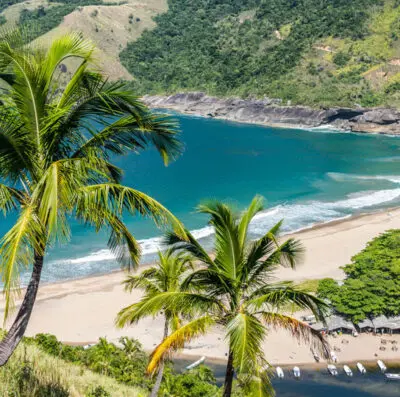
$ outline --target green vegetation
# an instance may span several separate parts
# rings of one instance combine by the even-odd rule
[[[170,0],[168,12],[155,18],[157,26],[154,30],[145,32],[136,42],[129,44],[120,56],[123,63],[136,79],[135,86],[142,93],[167,93],[192,90],[200,90],[221,96],[232,95],[282,98],[297,103],[313,105],[357,105],[400,104],[400,98],[396,86],[386,87],[387,78],[400,72],[400,66],[391,60],[400,58],[400,2],[396,0],[308,0],[294,1],[280,0],[206,1]]]
[[[229,206],[220,202],[210,202],[199,206],[198,211],[209,216],[209,224],[215,228],[215,257],[211,257],[187,229],[185,239],[173,232],[167,234],[165,242],[175,250],[191,256],[201,266],[186,276],[178,290],[157,293],[138,303],[134,309],[125,313],[131,323],[145,316],[168,311],[179,314],[186,320],[153,351],[148,368],[149,373],[155,372],[164,359],[165,355],[182,347],[184,343],[205,333],[217,324],[224,329],[229,350],[223,396],[228,397],[232,396],[232,386],[235,371],[238,379],[238,388],[247,396],[270,396],[271,386],[264,353],[263,342],[269,327],[280,327],[289,331],[296,337],[311,343],[327,357],[328,351],[325,341],[322,336],[307,325],[282,312],[282,307],[290,303],[312,311],[318,319],[322,319],[327,305],[313,295],[304,291],[291,283],[271,283],[271,273],[280,265],[294,268],[302,249],[298,241],[294,239],[289,239],[281,245],[278,241],[281,223],[276,225],[258,240],[251,242],[248,237],[248,227],[254,216],[263,209],[263,198],[255,197],[246,211],[240,216]]]
[[[80,346],[70,346],[60,343],[54,336],[46,334],[39,334],[33,338],[25,338],[7,364],[0,369],[0,395],[18,397],[147,397],[153,381],[145,373],[148,357],[138,342],[133,339],[121,338],[119,347],[101,338],[98,344],[86,349]],[[219,393],[215,378],[211,370],[205,365],[181,374],[176,372],[171,365],[167,362],[161,391],[163,396],[190,397],[216,397]]]
[[[391,230],[369,242],[366,248],[352,258],[352,263],[344,267],[346,278],[340,287],[333,279],[326,279],[321,281],[318,288],[318,296],[325,299],[329,299],[336,311],[343,314],[356,322],[369,317],[373,317],[383,314],[388,316],[393,315],[398,315],[400,311],[399,303],[400,299],[400,230]]]
[[[183,281],[189,270],[194,270],[189,256],[181,254],[174,254],[172,250],[167,250],[165,253],[159,252],[157,265],[143,271],[137,276],[129,275],[124,282],[126,290],[131,292],[134,288],[139,288],[144,291],[144,295],[140,302],[131,305],[121,310],[117,318],[117,324],[120,328],[138,321],[149,314],[142,309],[151,303],[153,298],[157,298],[159,294],[183,291],[184,289]],[[176,312],[167,309],[164,313],[164,318],[165,322],[163,340],[167,337],[170,330],[175,331],[179,326],[181,320]],[[158,369],[157,378],[150,397],[157,397],[163,377],[164,365],[164,361],[162,361]]]
[[[136,215],[149,216],[159,225],[168,223],[183,233],[183,229],[178,220],[159,203],[144,193],[120,184],[122,170],[110,163],[110,157],[154,146],[166,164],[180,153],[180,144],[176,136],[176,126],[168,118],[152,113],[121,83],[109,84],[102,75],[89,69],[94,47],[78,34],[68,34],[54,41],[48,49],[36,44],[24,45],[26,39],[18,32],[10,32],[0,39],[0,70],[4,88],[0,99],[3,105],[0,110],[0,210],[5,216],[12,215],[16,222],[0,241],[0,268],[5,298],[5,321],[9,316],[15,296],[19,291],[19,273],[31,266],[32,273],[20,308],[8,333],[0,342],[0,366],[6,363],[20,341],[27,327],[37,294],[47,248],[69,240],[69,220],[73,217],[78,221],[98,231],[106,229],[110,235],[108,246],[122,265],[131,268],[136,266],[140,257],[140,246],[121,220],[123,216]],[[61,84],[62,71],[60,67],[67,58],[75,58],[80,62],[75,71]]]
[[[0,369],[0,395],[14,397],[144,397],[149,394],[145,388],[125,385],[110,377],[92,372],[86,369],[86,364],[78,365],[69,363],[59,357],[59,354],[49,354],[30,340],[20,344],[15,353],[7,364]],[[54,337],[42,335],[37,345],[43,345],[46,338],[53,341]]]

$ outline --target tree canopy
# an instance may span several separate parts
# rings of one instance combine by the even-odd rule
[[[368,317],[375,317],[381,315],[391,316],[400,314],[400,230],[390,230],[374,239],[359,253],[352,258],[352,263],[344,267],[346,278],[340,287],[333,279],[326,279],[320,282],[318,289],[318,296],[329,299],[336,311],[350,318],[356,323]]]

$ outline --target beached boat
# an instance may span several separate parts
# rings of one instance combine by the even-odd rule
[[[278,377],[282,379],[283,377],[284,379],[284,373],[281,367],[277,367],[276,369],[276,373]]]
[[[335,365],[330,364],[330,365],[327,366],[328,372],[333,376],[337,376],[338,374],[338,373],[337,369]]]
[[[336,352],[331,351],[330,355],[333,362],[337,363],[338,361],[338,359],[335,353]]]
[[[195,368],[203,363],[204,363],[204,362],[206,358],[205,356],[202,356],[200,359],[195,362],[191,364],[186,367],[186,370],[190,370],[194,368]]]
[[[359,371],[361,374],[365,374],[366,372],[366,370],[364,366],[362,366],[364,365],[358,362],[357,365],[357,367]]]
[[[396,380],[400,380],[400,374],[388,373],[386,373],[385,376],[387,379]]]
[[[378,360],[377,363],[378,367],[380,368],[381,372],[386,372],[387,368],[385,364],[384,364],[382,360]]]
[[[293,369],[293,373],[295,378],[300,378],[301,374],[299,367],[295,366]]]
[[[344,364],[343,370],[344,368],[344,373],[345,371],[346,375],[350,377],[353,376],[353,373],[349,366],[345,365]]]

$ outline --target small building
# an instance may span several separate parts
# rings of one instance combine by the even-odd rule
[[[369,319],[368,318],[358,323],[357,326],[361,333],[362,332],[373,332],[375,329],[373,322]]]

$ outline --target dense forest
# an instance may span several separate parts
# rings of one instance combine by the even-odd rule
[[[331,279],[324,279],[319,282],[318,291],[319,296],[330,300],[335,310],[357,323],[363,319],[376,317],[382,314],[389,316],[396,316],[400,314],[399,302],[400,298],[400,230],[392,230],[372,240],[366,248],[352,258],[352,263],[344,267],[346,278],[342,285]]]
[[[141,93],[168,93],[186,90],[199,90],[222,96],[231,95],[281,98],[296,103],[306,103],[312,105],[375,105],[397,101],[400,67],[394,61],[400,47],[398,39],[400,32],[400,2],[396,0],[200,0],[169,0],[169,11],[155,18],[158,26],[153,30],[145,32],[139,40],[130,44],[120,55],[122,62],[136,79],[135,86]]]

